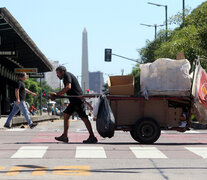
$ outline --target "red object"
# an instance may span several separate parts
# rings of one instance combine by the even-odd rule
[[[32,105],[31,104],[30,111],[31,112],[33,112],[33,110],[37,111],[37,109]]]

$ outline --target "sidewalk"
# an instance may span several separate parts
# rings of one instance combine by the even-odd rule
[[[4,125],[7,119],[6,117],[1,117],[0,120],[0,129],[3,128]]]
[[[52,120],[56,120],[60,119],[60,116],[50,115],[46,115],[47,114],[43,115],[38,115],[30,116],[32,121],[35,122],[39,122]],[[27,122],[25,118],[23,117],[25,116],[17,116],[13,118],[11,122],[12,124],[12,126],[17,126],[23,124],[27,124]],[[5,127],[3,127],[6,121],[8,116],[4,116],[0,118],[0,129],[3,128]]]

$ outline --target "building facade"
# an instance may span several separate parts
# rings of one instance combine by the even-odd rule
[[[29,73],[34,73],[32,69],[35,69],[35,73],[42,73],[47,72],[52,70],[52,66],[48,60],[45,56],[35,44],[32,40],[17,21],[10,13],[6,8],[0,8],[0,82],[1,86],[0,91],[0,119],[2,115],[6,115],[10,113],[11,108],[11,104],[14,100],[14,93],[15,87],[14,85],[18,78],[17,73],[17,68],[23,72]]]
[[[50,64],[51,63],[53,67],[53,71],[45,73],[45,79],[44,79],[51,88],[55,89],[60,87],[60,81],[57,76],[56,73],[56,69],[59,65],[59,61],[54,61],[50,60]]]
[[[102,91],[104,83],[103,73],[99,71],[95,72],[89,72],[89,80],[90,84],[89,84],[90,86],[89,87],[90,91],[94,91],[94,93],[102,94]]]

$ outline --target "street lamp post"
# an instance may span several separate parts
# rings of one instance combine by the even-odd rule
[[[168,25],[167,14],[167,5],[163,5],[149,2],[147,3],[153,5],[160,7],[165,7],[165,14],[166,28],[166,40],[167,42],[168,31],[167,33],[168,29]]]
[[[155,40],[157,36],[157,27],[163,26],[165,25],[159,25],[155,24],[153,25],[143,24],[139,24],[141,25],[149,27],[154,27],[155,29]]]
[[[183,0],[183,28],[185,25],[185,0]]]

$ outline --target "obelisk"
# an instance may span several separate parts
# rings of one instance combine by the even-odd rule
[[[84,28],[82,35],[82,68],[81,83],[82,89],[84,94],[86,94],[87,90],[88,88],[89,90],[89,79],[88,64],[88,48],[87,33],[86,28]]]

